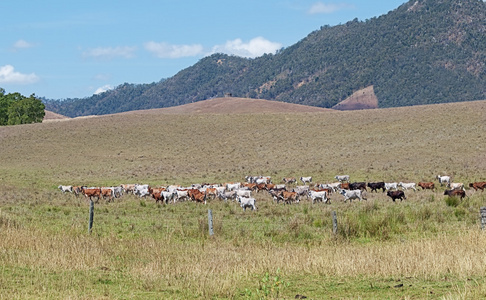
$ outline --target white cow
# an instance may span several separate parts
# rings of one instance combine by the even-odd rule
[[[173,201],[175,203],[176,200],[175,200],[177,192],[175,191],[169,192],[171,191],[162,191],[161,194],[164,199],[166,204],[170,203],[169,202],[169,201]]]
[[[236,195],[242,197],[251,197],[251,190],[245,189],[239,189],[237,190],[236,191]]]
[[[348,175],[338,175],[334,177],[336,178],[335,179],[339,181],[340,182],[346,181],[349,182],[350,176]]]
[[[317,191],[309,190],[308,195],[312,200],[312,204],[313,204],[317,201],[322,201],[320,202],[326,203],[330,202],[327,196],[327,192],[325,191]]]
[[[403,190],[414,189],[412,190],[417,191],[416,188],[416,183],[407,183],[399,182],[398,185],[399,188],[400,186]]]
[[[226,192],[222,191],[224,192],[218,192],[218,197],[222,200],[227,201],[228,199],[235,200],[237,195],[236,192],[237,191],[232,191]]]
[[[442,187],[446,182],[449,187],[451,180],[450,176],[445,176],[437,175],[436,177],[439,181]]]
[[[299,196],[303,196],[304,195],[308,196],[309,188],[309,186],[305,186],[305,185],[303,186],[297,186],[291,190],[293,191],[291,192],[296,192]]]
[[[398,183],[396,182],[392,182],[394,183],[385,183],[385,188],[387,191],[393,189],[398,190]]]
[[[452,190],[456,190],[460,189],[465,191],[464,183],[450,183],[449,185],[451,189]]]
[[[352,199],[366,200],[367,200],[364,196],[361,189],[360,191],[359,189],[357,190],[341,190],[340,193],[341,194],[344,196],[344,202],[345,202],[350,199],[350,203]]]
[[[231,191],[239,189],[241,185],[241,183],[237,182],[239,183],[230,183],[226,184],[226,189],[227,191]]]
[[[301,180],[303,184],[309,183],[309,185],[312,181],[312,177],[310,176],[308,177],[300,177],[300,181]]]
[[[59,189],[63,192],[62,193],[68,192],[72,193],[73,192],[73,188],[74,187],[70,186],[59,185],[58,188]]]
[[[147,184],[142,185],[136,184],[134,188],[133,194],[136,195],[137,195],[142,198],[142,197],[146,197],[146,196],[150,195],[149,189],[149,185]]]
[[[178,201],[187,200],[189,199],[188,192],[188,190],[176,190],[175,193],[175,198],[174,202]]]
[[[245,197],[237,196],[238,201],[245,212],[246,210],[246,208],[252,208],[250,209],[255,210],[257,209],[256,204],[256,199],[254,198]]]

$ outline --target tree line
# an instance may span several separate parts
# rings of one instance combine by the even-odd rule
[[[0,126],[36,123],[42,122],[45,115],[45,106],[40,99],[36,98],[34,94],[26,97],[17,92],[6,94],[4,89],[0,87]]]

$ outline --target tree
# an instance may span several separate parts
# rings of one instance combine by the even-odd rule
[[[37,99],[34,94],[27,98],[19,93],[7,94],[6,96],[4,90],[0,88],[0,125],[11,125],[35,123],[42,122],[45,114],[45,106],[40,99]]]

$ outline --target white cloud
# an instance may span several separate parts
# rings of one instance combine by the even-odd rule
[[[111,59],[117,57],[130,58],[134,56],[134,52],[136,51],[136,47],[131,47],[125,46],[123,47],[101,47],[90,49],[84,52],[83,51],[83,56],[86,57],[103,58],[107,59]]]
[[[14,49],[16,50],[29,48],[34,47],[34,44],[33,44],[21,39],[21,40],[16,41],[13,46]]]
[[[28,74],[23,74],[15,71],[13,66],[11,65],[0,66],[0,83],[9,84],[30,84],[39,81],[39,77],[34,73]]]
[[[151,41],[144,44],[145,49],[160,58],[174,58],[189,57],[194,56],[201,55],[203,51],[203,46],[199,44],[187,45],[173,45],[162,42],[163,43],[158,43]]]
[[[98,88],[94,93],[96,95],[107,91],[113,89],[113,87],[109,85],[105,85],[103,86]]]
[[[308,11],[309,14],[330,14],[340,10],[351,9],[355,8],[354,5],[347,4],[343,3],[338,4],[334,3],[328,4],[320,2],[316,2],[318,3],[314,3]]]
[[[227,41],[224,45],[218,45],[213,47],[212,53],[222,53],[244,57],[254,58],[262,55],[268,53],[274,53],[278,50],[282,48],[282,45],[279,43],[269,41],[262,37],[256,37],[251,40],[247,43],[245,43],[240,39],[236,39],[231,41]]]

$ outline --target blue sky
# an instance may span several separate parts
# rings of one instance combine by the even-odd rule
[[[1,16],[0,21],[0,86],[8,93],[19,92],[25,96],[33,94],[50,99],[84,98],[124,83],[149,83],[173,76],[178,72],[196,63],[205,56],[218,52],[247,57],[257,57],[294,44],[322,26],[342,24],[355,18],[364,20],[385,14],[408,1],[402,0],[370,0],[366,1],[350,0],[323,1],[307,0],[208,0],[204,1],[162,0],[115,1],[99,0],[69,1],[61,0],[1,0],[0,5]]]

